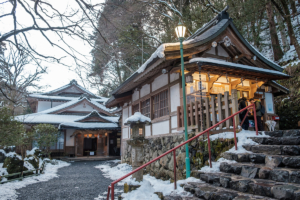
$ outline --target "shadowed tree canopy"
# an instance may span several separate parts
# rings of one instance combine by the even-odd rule
[[[280,61],[283,57],[285,52],[289,50],[289,43],[295,45],[297,54],[300,55],[300,51],[297,48],[297,40],[293,40],[293,34],[299,33],[295,23],[290,29],[289,21],[298,14],[293,0],[288,1],[274,0],[208,0],[171,0],[131,1],[125,1],[107,0],[107,2],[98,18],[98,23],[97,27],[102,31],[102,35],[96,32],[92,38],[94,42],[94,47],[92,52],[93,62],[91,66],[85,68],[88,82],[98,88],[100,95],[109,96],[110,92],[127,79],[143,63],[147,60],[160,44],[165,43],[178,41],[174,30],[180,19],[187,26],[187,37],[200,28],[228,5],[230,15],[241,34],[254,46],[264,53],[270,58],[276,61]],[[286,5],[293,10],[292,16],[286,8]]]

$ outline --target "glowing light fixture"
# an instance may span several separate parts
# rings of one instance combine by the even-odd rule
[[[186,28],[179,20],[179,22],[176,28],[175,29],[176,33],[178,38],[184,38],[186,30]]]
[[[254,62],[257,58],[256,56],[253,56],[253,57]]]

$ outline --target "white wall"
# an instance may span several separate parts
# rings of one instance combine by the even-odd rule
[[[145,136],[151,136],[151,126],[149,125],[147,126],[145,126]]]
[[[129,118],[132,114],[132,106],[130,106],[128,107],[129,111],[129,116],[128,116]]]
[[[170,87],[170,95],[171,99],[170,97],[171,101],[170,101],[171,103],[171,112],[176,111],[177,111],[177,107],[180,106],[180,88],[179,83],[175,84],[174,86]]]
[[[67,102],[52,102],[52,107],[54,107],[65,103]]]
[[[143,97],[149,94],[150,92],[150,84],[147,84],[143,86],[140,91],[141,92],[140,96]]]
[[[72,108],[68,109],[68,111],[93,111],[94,109],[94,107],[92,107],[86,103],[84,103],[84,102]]]
[[[163,74],[159,76],[152,82],[152,91],[154,91],[168,84],[168,74]]]
[[[129,137],[129,129],[130,128],[126,127],[122,129],[122,138],[125,139]]]
[[[177,128],[177,116],[172,116],[171,119],[171,128]]]
[[[134,91],[134,93],[132,95],[132,101],[135,101],[139,99],[139,91]]]
[[[51,102],[49,101],[38,101],[38,111],[36,112],[40,112],[51,108]]]
[[[174,73],[170,74],[170,82],[172,82],[179,79],[179,73]]]
[[[168,134],[170,132],[169,129],[169,120],[166,120],[166,121],[155,123],[152,124],[152,132],[153,130],[152,135]]]
[[[123,111],[122,116],[123,126],[125,121],[129,116],[128,115],[128,107],[125,108],[124,107],[122,113]]]
[[[76,136],[70,137],[73,133],[74,133],[75,129],[67,129],[66,132],[66,146],[74,146],[74,137]]]

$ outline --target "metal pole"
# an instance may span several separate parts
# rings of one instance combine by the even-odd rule
[[[181,67],[182,83],[183,99],[184,117],[185,136],[185,141],[189,140],[188,139],[187,119],[186,101],[186,96],[185,83],[184,66],[183,49],[183,45],[182,43],[184,38],[179,38],[180,40],[180,44],[181,62]],[[190,176],[190,165],[189,150],[188,143],[185,144],[186,157],[185,162],[186,160],[186,178],[189,178]]]
[[[236,132],[235,123],[235,119],[233,116],[232,120],[233,118],[233,123],[234,135],[235,149],[236,151],[237,149],[237,145]]]
[[[173,153],[173,158],[174,162],[173,160],[174,168],[174,188],[176,191],[177,187],[176,183],[177,185],[176,180],[176,150],[174,150]]]

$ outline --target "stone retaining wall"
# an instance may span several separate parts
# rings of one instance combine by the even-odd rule
[[[169,136],[153,138],[148,138],[149,142],[148,144],[144,145],[144,150],[143,154],[144,158],[144,164],[150,161],[174,147],[180,144],[184,141],[184,134],[179,135]],[[145,170],[144,169],[144,174],[149,174],[158,178],[165,180],[174,179],[174,173],[173,154],[168,154],[159,160],[147,166]],[[189,143],[189,149],[191,170],[197,170],[204,166],[204,165],[208,165],[208,153],[207,142],[203,141],[204,138],[201,136],[197,139]],[[212,152],[212,160],[215,160],[219,158],[222,152],[229,150],[234,144],[233,139],[219,139],[211,142]],[[185,146],[184,146],[176,150],[177,172],[177,179],[184,179],[186,171],[185,170]],[[127,163],[131,165],[131,146],[126,144],[126,146],[124,146],[122,154],[122,162]],[[189,134],[189,138],[193,137],[196,134],[193,132]]]

